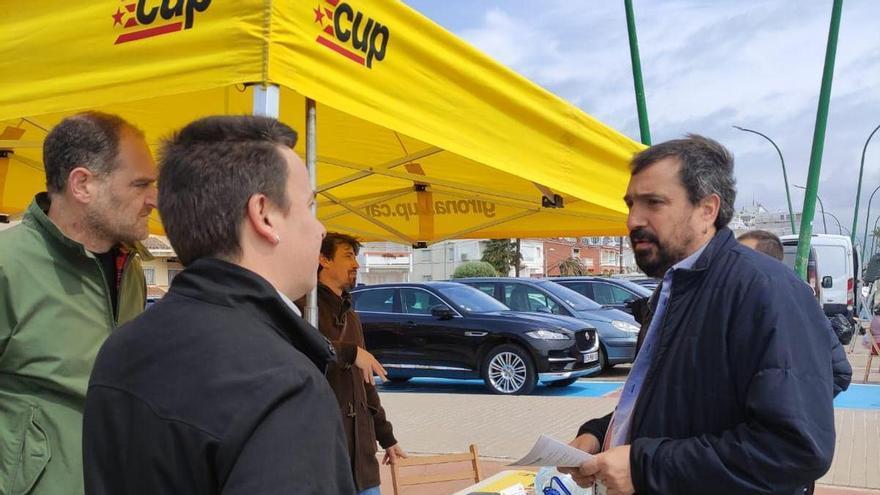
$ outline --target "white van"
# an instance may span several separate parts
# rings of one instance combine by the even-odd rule
[[[811,245],[816,254],[816,262],[818,277],[821,282],[821,301],[825,313],[829,315],[841,313],[845,313],[852,317],[855,303],[855,291],[859,269],[858,255],[852,245],[850,238],[846,236],[823,234],[813,234],[811,240]],[[798,235],[781,236],[784,252],[784,261],[789,267],[794,267],[799,237]]]

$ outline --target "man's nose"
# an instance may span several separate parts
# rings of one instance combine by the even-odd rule
[[[155,185],[150,185],[145,200],[145,204],[149,207],[153,209],[157,209],[157,189]]]
[[[644,216],[641,212],[641,210],[638,206],[634,205],[630,209],[627,217],[627,229],[631,232],[638,228],[646,226],[646,222]]]

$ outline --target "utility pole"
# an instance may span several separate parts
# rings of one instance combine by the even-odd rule
[[[812,222],[814,218],[817,194],[824,144],[836,53],[840,21],[843,0],[834,0],[828,38],[827,47],[812,147],[811,156],[802,215],[797,254],[795,262],[795,269],[801,278],[806,280],[807,264],[811,244],[812,228]]]

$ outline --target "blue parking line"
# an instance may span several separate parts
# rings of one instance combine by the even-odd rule
[[[380,391],[387,393],[405,392],[412,393],[427,393],[492,394],[486,388],[482,380],[473,379],[469,380],[429,378],[413,378],[408,382],[400,384],[387,383],[379,386]],[[571,385],[560,388],[550,387],[540,383],[530,395],[545,396],[588,397],[601,397],[613,392],[622,387],[624,382],[594,381],[581,380]]]
[[[378,387],[384,393],[440,393],[463,394],[479,394],[490,395],[482,380],[464,380],[429,378],[414,378],[408,382],[403,384],[386,383]],[[531,395],[540,396],[556,396],[590,398],[599,398],[615,392],[623,386],[624,382],[620,381],[599,381],[581,380],[567,387],[556,388],[541,384],[537,386]],[[847,391],[840,394],[834,401],[834,408],[853,409],[880,409],[880,385],[872,385],[852,384]]]
[[[857,409],[880,409],[880,385],[852,384],[846,391],[841,393],[834,401],[834,408]]]

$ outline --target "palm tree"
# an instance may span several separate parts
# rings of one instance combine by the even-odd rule
[[[588,274],[588,270],[577,257],[570,257],[560,262],[557,266],[557,268],[561,276],[580,276]]]

